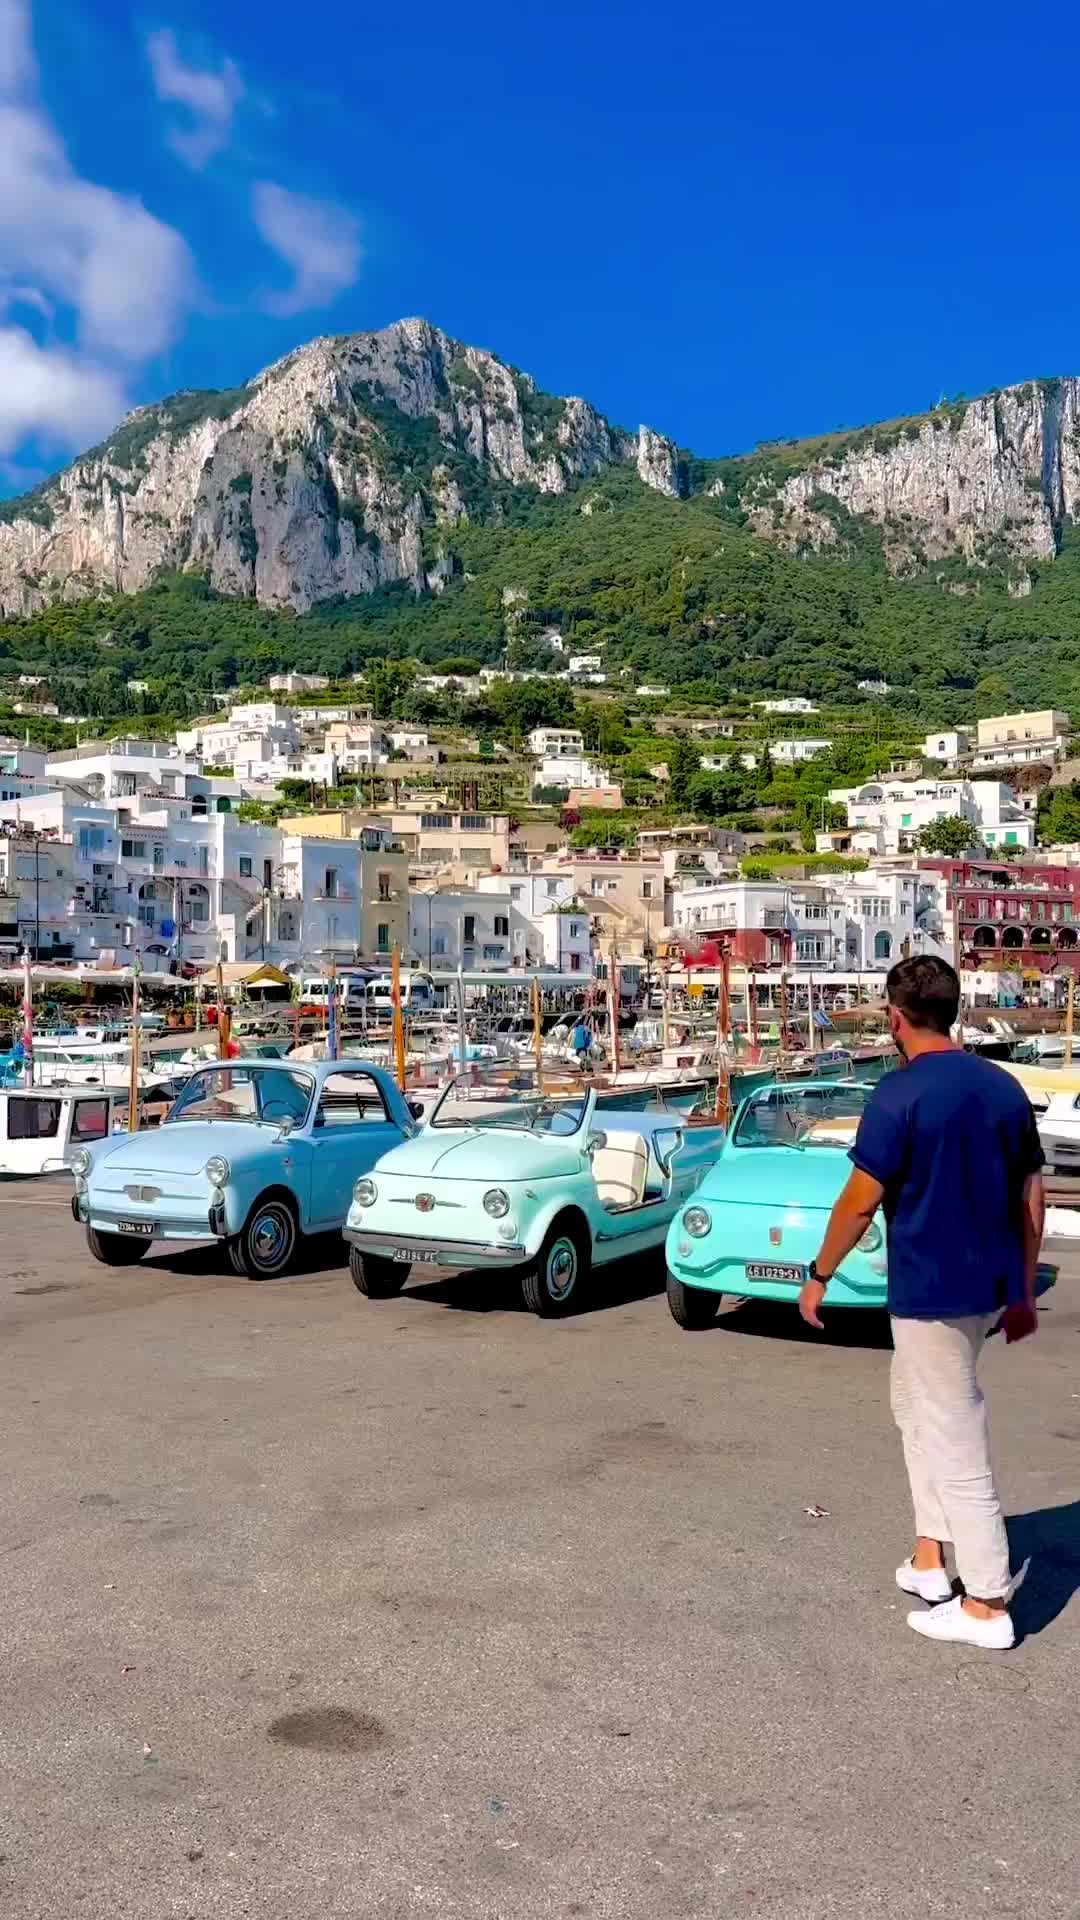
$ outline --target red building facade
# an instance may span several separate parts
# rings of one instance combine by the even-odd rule
[[[996,968],[1045,973],[1060,967],[1080,973],[1080,868],[999,861],[990,856],[972,861],[924,860],[919,865],[944,874],[947,886],[945,912],[947,929],[958,923],[963,966],[970,968]]]

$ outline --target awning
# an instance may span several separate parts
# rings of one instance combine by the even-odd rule
[[[222,965],[220,971],[223,986],[256,989],[262,987],[274,987],[291,988],[292,982],[289,975],[277,967],[265,962],[254,963],[227,962]],[[196,984],[203,987],[217,987],[219,971],[216,965],[198,975]]]

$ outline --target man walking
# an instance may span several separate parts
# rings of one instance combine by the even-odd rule
[[[578,1068],[584,1074],[592,1071],[592,1059],[593,1037],[592,1031],[584,1012],[578,1018],[571,1035],[571,1044]]]
[[[1035,1279],[1044,1218],[1042,1153],[1032,1108],[1021,1087],[1006,1072],[956,1047],[949,1036],[959,1010],[960,982],[952,966],[928,956],[902,960],[889,971],[886,984],[890,1032],[905,1066],[884,1078],[867,1104],[851,1154],[854,1170],[833,1209],[821,1248],[800,1295],[800,1313],[814,1327],[832,1275],[883,1207],[888,1225],[888,1301],[893,1332],[892,1409],[901,1434],[915,1512],[916,1548],[895,1575],[900,1588],[932,1604],[908,1615],[908,1625],[928,1637],[1005,1650],[1016,1642],[1008,1607],[1011,1585],[1007,1538],[992,1470],[986,1409],[976,1376],[984,1338],[1000,1323],[1010,1344],[1036,1331]],[[953,1599],[943,1549],[951,1541],[964,1596]]]

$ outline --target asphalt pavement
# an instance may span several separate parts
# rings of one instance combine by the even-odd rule
[[[859,1920],[1079,1914],[1080,1260],[1067,1262],[1035,1341],[987,1354],[986,1379],[1016,1562],[1032,1557],[1015,1609],[1023,1644],[1004,1657],[932,1645],[911,1633],[892,1577],[911,1526],[900,1454],[887,1409],[888,1330],[872,1316],[834,1313],[824,1339],[803,1332],[791,1312],[740,1309],[703,1334],[682,1334],[669,1319],[655,1263],[622,1272],[587,1312],[550,1324],[517,1309],[505,1280],[422,1280],[396,1301],[369,1303],[353,1290],[334,1241],[320,1243],[296,1278],[257,1287],[196,1252],[174,1252],[123,1271],[93,1265],[58,1181],[0,1187],[0,1390],[2,1394],[0,1913],[12,1920],[429,1920],[527,1920],[566,1915],[599,1920]]]

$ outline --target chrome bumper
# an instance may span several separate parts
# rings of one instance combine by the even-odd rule
[[[153,1215],[152,1220],[154,1228],[153,1239],[214,1243],[224,1237],[224,1216],[219,1219],[215,1208],[207,1214],[187,1219],[166,1215]],[[92,1205],[87,1195],[74,1195],[72,1201],[73,1218],[101,1232],[118,1232],[120,1222],[139,1218],[138,1214]]]
[[[397,1248],[422,1249],[425,1264],[462,1269],[496,1267],[519,1264],[528,1258],[528,1249],[521,1243],[510,1243],[503,1245],[462,1241],[428,1240],[416,1235],[397,1235],[353,1229],[346,1226],[343,1230],[345,1240],[360,1252],[391,1259]]]

